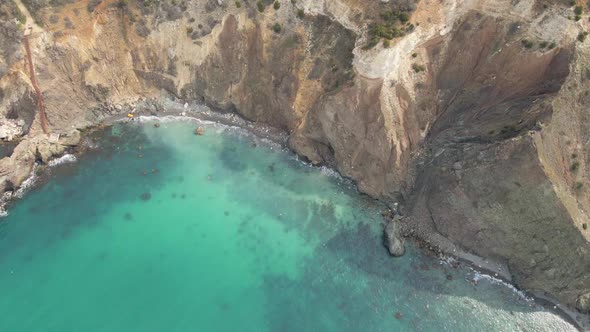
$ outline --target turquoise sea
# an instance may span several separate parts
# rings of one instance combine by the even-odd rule
[[[92,135],[89,144],[95,146],[75,162],[52,166],[50,179],[30,190],[10,207],[8,216],[0,219],[0,332],[190,331],[502,331],[573,331],[572,325],[498,281],[484,277],[467,268],[452,268],[449,264],[421,253],[410,245],[407,255],[398,259],[391,258],[381,243],[381,205],[357,193],[352,185],[326,169],[308,166],[280,147],[237,128],[204,122],[205,136],[194,136],[195,120],[178,121],[162,122],[158,129],[152,120],[119,124]]]

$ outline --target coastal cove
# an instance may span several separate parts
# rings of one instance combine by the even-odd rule
[[[142,117],[132,123],[115,122],[84,137],[85,151],[73,162],[55,164],[23,198],[12,203],[8,216],[0,221],[0,311],[12,313],[0,323],[0,330],[52,331],[207,330],[225,331],[237,328],[246,331],[376,331],[405,330],[438,331],[506,330],[571,331],[574,327],[523,294],[460,263],[432,258],[410,244],[405,257],[391,259],[381,242],[383,205],[358,193],[352,183],[328,169],[307,165],[283,147],[284,136],[259,129],[274,139],[263,138],[237,126],[186,117]],[[204,136],[194,135],[196,125],[205,128]]]

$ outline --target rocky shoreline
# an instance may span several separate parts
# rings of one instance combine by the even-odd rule
[[[0,192],[12,192],[32,173],[36,161],[44,164],[53,156],[72,149],[64,140],[76,140],[76,133],[132,112],[160,113],[172,107],[137,99],[169,97],[185,101],[198,101],[284,133],[280,141],[312,165],[326,165],[355,182],[359,191],[384,202],[404,216],[398,228],[402,235],[423,239],[429,247],[453,254],[476,255],[470,259],[509,279],[521,289],[548,294],[584,315],[590,314],[590,192],[589,107],[590,55],[588,7],[544,0],[500,1],[428,1],[301,0],[283,3],[278,9],[259,10],[250,3],[243,6],[205,0],[187,0],[181,12],[174,6],[145,6],[144,2],[130,1],[119,7],[114,0],[103,0],[101,6],[89,6],[89,0],[53,2],[27,9],[17,0],[28,26],[34,16],[33,32],[28,38],[51,132],[60,134],[42,138],[33,88],[23,49],[22,24],[11,18],[13,0],[0,4],[0,44],[5,51],[0,53],[0,122],[6,125],[0,136],[23,136],[11,157],[0,160]]]
[[[81,129],[74,142],[70,141],[67,149],[48,154],[41,160],[42,164],[35,167],[34,178],[41,179],[25,190],[29,190],[45,183],[51,179],[47,169],[52,160],[60,159],[65,153],[78,157],[92,149],[84,144],[84,139],[97,130],[111,126],[117,122],[146,121],[153,122],[155,126],[162,121],[195,121],[195,126],[199,128],[199,121],[209,121],[246,130],[259,138],[267,139],[289,150],[288,135],[283,131],[270,126],[265,126],[245,119],[237,113],[227,112],[200,104],[189,105],[166,98],[158,100],[146,100],[132,104],[106,107],[105,112],[106,116],[98,124]],[[401,256],[405,253],[404,242],[408,239],[426,254],[447,261],[450,256],[454,259],[454,263],[449,263],[452,268],[467,266],[477,272],[514,287],[512,276],[507,265],[466,252],[435,231],[410,222],[397,211],[388,210],[383,212],[384,224],[384,250],[388,250],[392,256]],[[590,315],[585,315],[569,308],[556,299],[545,294],[517,289],[528,297],[533,298],[535,302],[556,313],[582,331],[590,330]],[[22,192],[17,196],[16,191],[5,193],[0,199],[0,204],[7,212],[11,203],[22,197]],[[133,120],[128,117],[129,112],[134,115]],[[334,169],[342,178],[346,177]]]
[[[493,260],[477,256],[460,248],[436,232],[422,228],[417,230],[414,224],[408,224],[403,217],[395,216],[385,213],[384,244],[392,256],[399,256],[399,246],[406,239],[411,241],[426,254],[437,257],[442,260],[446,260],[450,257],[456,262],[449,265],[455,269],[464,264],[477,272],[511,286],[536,302],[560,315],[563,319],[569,322],[581,331],[590,331],[590,315],[581,313],[569,307],[550,295],[542,292],[533,292],[521,289],[514,284],[512,275],[507,265]],[[393,251],[390,247],[391,243],[395,245]]]

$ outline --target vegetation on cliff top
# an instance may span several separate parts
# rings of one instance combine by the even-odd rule
[[[414,26],[409,23],[410,15],[406,12],[395,10],[388,10],[380,13],[380,21],[375,23],[370,27],[369,34],[369,40],[364,49],[370,49],[377,45],[382,39],[388,40],[403,36],[404,34],[413,30]]]

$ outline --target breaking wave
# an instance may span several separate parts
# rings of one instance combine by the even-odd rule
[[[70,154],[66,154],[62,156],[53,160],[49,161],[48,165],[49,167],[53,167],[59,165],[69,163],[73,163],[77,161],[77,159],[74,155]]]

